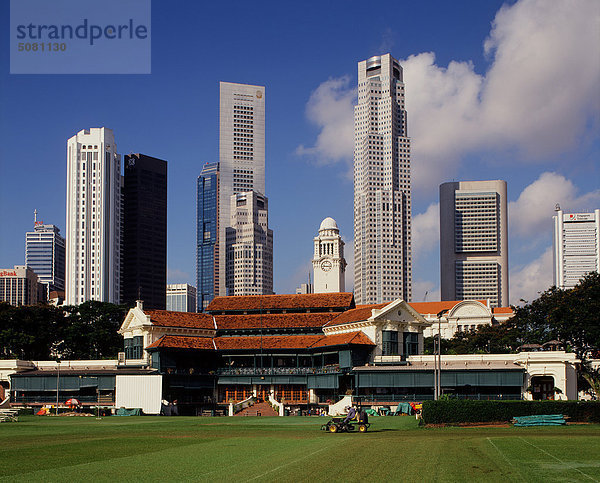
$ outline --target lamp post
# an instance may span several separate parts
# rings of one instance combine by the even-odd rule
[[[57,379],[56,386],[57,384],[56,393],[56,414],[58,417],[59,409],[59,393],[60,373],[60,358],[58,358],[57,361]]]
[[[434,399],[437,400],[441,397],[441,319],[444,313],[448,310],[444,309],[437,313],[438,324],[437,345],[437,354],[434,349]],[[435,337],[434,342],[435,344]]]

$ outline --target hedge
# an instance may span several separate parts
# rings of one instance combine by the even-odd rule
[[[600,422],[600,402],[594,401],[489,401],[449,399],[451,400],[424,401],[422,409],[422,423],[427,424],[460,423],[471,422],[510,422],[514,416],[524,416],[544,414],[562,414],[569,417],[569,421],[578,422]]]

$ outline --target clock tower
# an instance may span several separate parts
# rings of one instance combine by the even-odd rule
[[[341,238],[337,224],[333,218],[327,217],[322,222],[319,229],[318,236],[314,238],[314,252],[312,261],[314,273],[314,293],[339,292],[345,292],[345,274],[346,262],[344,258],[344,243]]]

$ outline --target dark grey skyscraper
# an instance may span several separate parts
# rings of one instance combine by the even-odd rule
[[[153,157],[138,153],[124,156],[123,211],[123,252],[122,303],[132,306],[139,297],[144,301],[144,307],[150,309],[166,309],[167,234],[167,162]]]

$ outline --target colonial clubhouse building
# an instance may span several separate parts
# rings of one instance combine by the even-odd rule
[[[423,356],[423,332],[432,326],[432,316],[419,313],[413,305],[426,313],[443,305],[449,313],[456,313],[465,304],[457,302],[437,302],[428,307],[424,304],[409,304],[400,299],[387,304],[356,306],[352,293],[323,293],[318,294],[216,297],[203,315],[143,309],[142,303],[130,310],[120,330],[124,338],[127,364],[153,368],[163,376],[163,397],[169,400],[178,400],[180,407],[198,410],[211,405],[226,405],[246,399],[252,396],[301,409],[337,401],[342,395],[350,394],[364,402],[431,399],[433,395],[433,356]],[[444,356],[442,382],[445,392],[467,397],[490,399],[520,399],[529,395],[524,391],[533,382],[539,390],[536,397],[554,397],[555,385],[565,397],[576,398],[575,359],[572,354],[554,352],[511,355]],[[481,319],[481,302],[474,302],[467,312]],[[560,360],[549,377],[549,359]],[[542,380],[529,380],[538,373]],[[540,361],[540,369],[530,369]]]
[[[99,405],[109,408],[141,408],[149,414],[160,412],[160,400],[177,401],[180,414],[202,414],[216,409],[231,414],[251,397],[271,402],[280,412],[330,408],[349,394],[356,402],[372,406],[391,405],[400,401],[420,401],[433,398],[434,374],[434,355],[423,355],[423,331],[437,334],[437,330],[465,330],[482,323],[500,323],[508,316],[507,309],[491,308],[483,301],[408,303],[400,299],[386,304],[356,305],[352,293],[315,293],[317,294],[215,297],[204,314],[144,309],[142,301],[129,311],[119,331],[124,339],[124,352],[118,360],[82,361],[0,361],[0,389],[9,395],[12,405],[42,405],[77,397],[85,405]],[[441,385],[443,393],[463,398],[486,399],[578,399],[576,368],[579,362],[574,355],[560,350],[506,354],[442,355]]]

